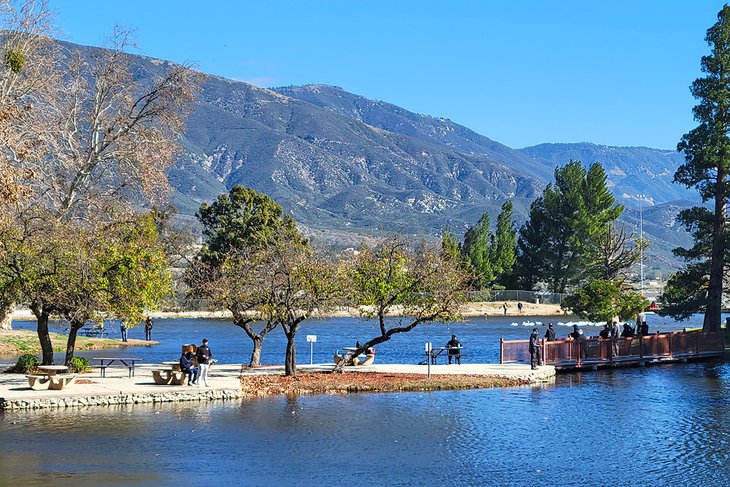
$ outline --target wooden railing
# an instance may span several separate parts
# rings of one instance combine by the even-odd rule
[[[543,363],[550,365],[565,367],[622,362],[642,362],[665,359],[669,360],[713,356],[721,356],[724,352],[724,331],[707,333],[691,332],[658,333],[642,337],[622,338],[616,340],[588,337],[582,340],[564,339],[553,341],[541,341]],[[500,363],[530,363],[529,340],[505,340],[500,337]]]

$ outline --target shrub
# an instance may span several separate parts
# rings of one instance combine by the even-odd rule
[[[78,373],[84,373],[90,371],[90,364],[89,359],[81,357],[73,357],[70,364],[69,368],[71,372]]]
[[[25,62],[25,56],[21,53],[17,51],[12,49],[8,49],[5,54],[5,61],[13,72],[17,74],[21,72]]]
[[[13,368],[13,372],[20,373],[29,373],[35,371],[40,364],[40,360],[36,356],[32,354],[24,354],[19,357],[17,363]]]

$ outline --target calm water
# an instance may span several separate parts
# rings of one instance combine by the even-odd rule
[[[363,394],[286,398],[278,397],[225,403],[146,405],[0,414],[0,485],[164,485],[192,483],[196,485],[327,485],[344,482],[360,485],[730,485],[730,367],[720,361],[562,375],[554,386],[399,394]],[[245,344],[235,328],[220,322],[171,320],[156,327],[162,346],[129,352],[159,360],[168,351],[177,353],[177,341],[205,333],[222,356],[240,357]],[[470,324],[427,330],[378,350],[382,360],[419,354],[410,351],[430,335],[445,341],[452,330],[472,349],[485,344],[484,356],[494,356],[494,335],[527,336],[530,327],[476,320]],[[331,320],[306,327],[303,333],[317,332],[322,362],[342,340],[361,338],[362,326],[350,320]],[[267,344],[272,362],[277,356],[277,332]],[[226,332],[239,339],[227,345]],[[176,344],[165,344],[167,332]],[[300,362],[309,355],[300,349]]]
[[[470,318],[465,323],[420,325],[408,334],[394,335],[391,340],[377,347],[376,359],[378,363],[417,363],[424,359],[424,343],[430,340],[436,347],[445,345],[452,333],[457,335],[465,348],[462,354],[463,360],[474,363],[499,362],[499,336],[508,339],[527,339],[534,325],[543,333],[546,327],[535,323],[555,323],[559,338],[567,336],[576,320],[571,317],[540,317],[521,318],[509,317]],[[198,343],[207,337],[214,355],[223,363],[249,363],[252,343],[243,330],[224,320],[184,319],[155,320],[153,339],[162,343],[153,347],[139,347],[123,350],[79,352],[78,355],[90,357],[119,356],[136,356],[148,362],[176,360],[179,356],[181,344]],[[333,353],[339,348],[354,345],[357,340],[363,342],[379,334],[376,322],[366,322],[353,318],[337,318],[306,321],[297,336],[297,359],[299,363],[310,363],[310,345],[306,341],[306,335],[317,335],[317,341],[313,346],[313,363],[332,362]],[[264,341],[262,360],[263,364],[280,364],[284,362],[285,338],[282,330],[276,329],[269,333]],[[680,324],[666,318],[649,315],[650,332],[680,330],[685,326],[702,326],[700,317]],[[129,330],[129,338],[144,339],[144,331],[140,326]],[[603,325],[584,326],[587,335],[597,335]],[[35,329],[35,322],[14,323],[15,329]],[[0,362],[14,362],[13,357],[0,357]],[[120,337],[118,325],[113,325],[114,337]],[[63,332],[63,327],[56,326],[50,331]],[[57,361],[63,361],[63,354],[58,354]]]

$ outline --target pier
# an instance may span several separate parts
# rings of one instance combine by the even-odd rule
[[[543,364],[554,366],[556,370],[596,369],[600,367],[610,367],[672,362],[685,362],[689,360],[720,358],[724,355],[725,348],[724,339],[724,331],[710,333],[681,331],[670,333],[658,333],[640,337],[622,338],[615,340],[590,337],[580,340],[574,340],[569,338],[552,341],[541,340]],[[505,340],[500,337],[500,364],[530,363],[529,340]]]

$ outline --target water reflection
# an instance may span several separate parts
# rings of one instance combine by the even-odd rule
[[[193,473],[204,471],[208,484],[257,485],[320,485],[351,478],[374,485],[420,485],[430,483],[460,483],[464,485],[602,485],[609,484],[680,485],[729,485],[730,477],[727,462],[730,451],[730,425],[728,415],[730,367],[722,362],[601,371],[560,376],[555,386],[404,394],[367,394],[278,397],[222,403],[196,403],[131,406],[1,414],[0,428],[0,484],[45,485],[52,474],[54,485],[156,485],[190,481]]]

